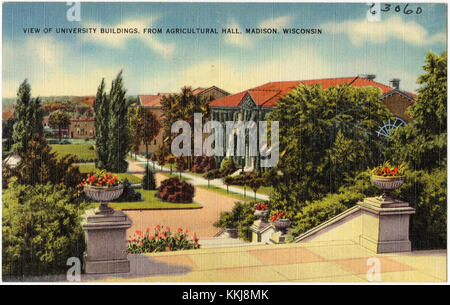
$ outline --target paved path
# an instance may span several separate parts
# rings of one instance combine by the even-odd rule
[[[221,230],[212,225],[219,217],[222,211],[230,211],[237,199],[233,198],[200,188],[196,188],[194,200],[202,205],[202,209],[168,210],[135,210],[126,212],[133,221],[133,225],[128,231],[128,236],[138,230],[145,231],[148,227],[152,232],[155,225],[168,226],[174,231],[179,227],[189,230],[190,234],[196,233],[199,238],[211,238]],[[129,171],[135,175],[141,177],[143,176],[143,169],[135,162],[129,160]],[[165,175],[157,172],[155,176],[158,186],[162,180],[167,179]]]
[[[202,177],[201,177],[187,173],[182,173],[182,176],[190,179],[189,182],[194,185],[208,185],[208,180]],[[132,161],[133,165],[130,164],[129,170],[135,171],[139,172],[139,168],[140,166],[142,174],[144,171],[142,168],[143,166],[144,168],[147,162],[144,158],[137,156],[137,161]],[[215,179],[210,181],[210,185],[227,190],[227,186],[224,184],[222,179]],[[244,195],[244,190],[241,188],[233,186],[229,186],[228,191],[239,194]],[[264,194],[256,193],[256,199],[263,200],[269,200],[269,196]],[[150,167],[151,168],[155,167],[155,170],[161,171],[161,167],[159,165],[155,164],[151,161],[149,161]],[[250,197],[254,197],[254,194],[252,190],[246,190],[246,195]],[[170,172],[170,169],[166,167],[162,167],[162,171],[166,172]]]

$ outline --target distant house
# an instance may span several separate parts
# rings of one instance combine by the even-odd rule
[[[95,138],[95,119],[93,118],[72,118],[70,121],[70,126],[69,124],[68,132],[70,136],[70,138],[75,139],[90,139]]]
[[[137,102],[134,106],[141,106],[153,112],[155,116],[161,120],[165,117],[162,109],[161,100],[164,96],[170,95],[172,93],[159,93],[155,95],[139,95]],[[197,88],[193,90],[193,94],[201,96],[206,98],[206,99],[211,101],[229,95],[228,92],[215,86],[212,86],[208,88]],[[157,136],[149,146],[149,154],[154,153],[163,143],[163,132],[162,128],[160,132]],[[139,153],[146,153],[146,148],[144,144],[141,144],[139,148]]]
[[[374,81],[376,75],[361,75],[352,77],[333,78],[297,81],[285,81],[271,82],[236,94],[223,97],[215,100],[211,102],[212,120],[218,121],[224,124],[227,121],[255,121],[264,120],[277,104],[279,100],[288,94],[301,84],[308,86],[319,84],[325,89],[335,86],[346,84],[356,87],[376,87],[381,89],[382,94],[380,99],[393,114],[395,118],[394,122],[386,122],[386,126],[380,126],[378,133],[389,136],[392,129],[411,121],[408,110],[418,96],[413,93],[400,90],[400,79],[392,79],[389,86]],[[234,157],[234,161],[241,166],[245,166],[249,171],[258,168],[260,162],[260,157],[256,156],[248,157],[248,146],[245,157]],[[220,162],[224,157],[219,157],[217,161]]]
[[[68,127],[59,129],[58,126],[50,124],[49,121],[49,116],[45,116],[43,121],[44,131],[47,131],[52,132],[55,137],[58,137],[59,132],[61,132],[61,138],[69,138],[69,129]]]

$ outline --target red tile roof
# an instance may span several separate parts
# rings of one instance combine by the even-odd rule
[[[156,95],[139,95],[138,97],[140,102],[138,103],[142,106],[147,107],[161,107],[160,100],[161,102],[162,97],[170,95],[170,93],[159,93]]]
[[[193,90],[193,94],[196,95],[206,90],[206,88],[199,88],[201,87],[197,88]]]
[[[301,84],[305,84],[307,86],[311,86],[317,84],[321,84],[323,89],[326,89],[334,86],[338,86],[346,83],[357,87],[365,87],[374,86],[380,88],[383,94],[387,93],[395,89],[391,87],[365,78],[355,77],[345,77],[343,78],[335,78],[295,81],[287,81],[271,82],[245,91],[232,95],[221,98],[211,102],[211,107],[238,107],[246,95],[249,94],[257,105],[267,108],[271,108],[275,106],[279,100]]]
[[[5,120],[10,119],[14,117],[14,112],[10,110],[6,110],[8,111],[3,111],[2,114],[2,119]]]

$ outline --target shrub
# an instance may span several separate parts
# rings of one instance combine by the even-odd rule
[[[155,195],[163,200],[163,201],[175,203],[192,203],[195,191],[194,186],[184,181],[181,181],[177,178],[170,178],[162,181],[158,191]]]
[[[74,204],[74,196],[62,186],[49,184],[31,186],[21,185],[13,181],[8,189],[3,192],[2,239],[2,270],[3,276],[47,275],[52,274],[65,273],[67,269],[66,261],[70,257],[76,257],[82,259],[85,248],[84,232],[80,223],[80,216],[84,208]]]
[[[216,169],[216,165],[215,158],[212,156],[198,156],[194,157],[194,164],[192,168],[192,171],[196,173],[204,173],[214,169]]]
[[[122,182],[123,186],[124,187],[123,192],[120,197],[116,200],[114,201],[121,202],[130,202],[143,201],[142,193],[137,192],[134,188],[133,189],[129,180],[125,178]]]
[[[348,191],[347,192],[336,194],[329,194],[322,199],[309,203],[298,212],[295,216],[289,234],[295,237],[336,216],[363,199],[365,197],[360,193]]]
[[[76,187],[82,179],[82,176],[78,167],[74,164],[79,160],[74,156],[69,154],[59,159],[55,153],[51,152],[51,148],[43,137],[39,136],[35,136],[28,144],[28,148],[26,154],[22,156],[22,160],[19,165],[12,170],[12,175],[18,178],[18,183],[30,185],[51,183],[56,184],[62,183],[67,187]]]
[[[162,230],[160,225],[157,225],[154,230],[154,234],[150,234],[150,229],[147,227],[145,234],[137,230],[131,240],[128,240],[128,253],[142,253],[159,252],[183,250],[194,249],[200,248],[196,234],[194,233],[192,241],[188,239],[188,230],[183,231],[180,227],[174,235],[167,226],[166,230]]]
[[[250,227],[257,218],[254,214],[253,206],[257,203],[253,202],[236,202],[231,212],[230,211],[222,212],[220,217],[214,224],[215,227],[226,228],[237,228],[239,231],[239,237],[246,241],[250,241],[251,237]]]
[[[156,188],[156,182],[153,171],[147,166],[146,165],[146,169],[145,174],[142,181],[142,186],[144,190],[155,190]]]
[[[445,166],[429,172],[421,171],[411,171],[406,174],[407,178],[405,184],[396,192],[398,197],[410,203],[411,206],[416,209],[416,213],[411,216],[410,227],[410,237],[413,249],[423,249],[446,248],[447,236],[447,173]]]
[[[232,158],[226,158],[222,161],[221,165],[220,170],[224,177],[232,174],[233,173],[237,170],[237,168]]]

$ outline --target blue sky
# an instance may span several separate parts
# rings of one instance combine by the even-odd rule
[[[184,85],[195,87],[217,86],[234,93],[271,81],[309,79],[348,76],[364,73],[377,74],[376,80],[387,84],[390,78],[401,78],[401,89],[413,91],[417,89],[416,78],[421,75],[426,53],[432,51],[439,54],[446,50],[447,7],[442,4],[409,4],[410,8],[422,7],[422,13],[406,15],[392,11],[383,13],[379,22],[367,22],[366,13],[369,7],[365,4],[329,3],[129,3],[81,3],[81,20],[77,22],[66,21],[67,4],[59,3],[3,3],[2,97],[14,97],[21,80],[28,78],[32,86],[32,95],[94,95],[103,76],[109,84],[120,69],[124,70],[124,82],[130,95],[177,91]],[[251,28],[262,27],[322,28],[323,35],[224,35],[219,32],[224,27]],[[141,32],[137,35],[115,34],[106,35],[90,34],[56,34],[54,29],[72,27],[138,27]],[[142,33],[143,27],[164,28],[218,28],[219,35],[151,35]],[[23,27],[53,27],[51,34],[23,34]]]

